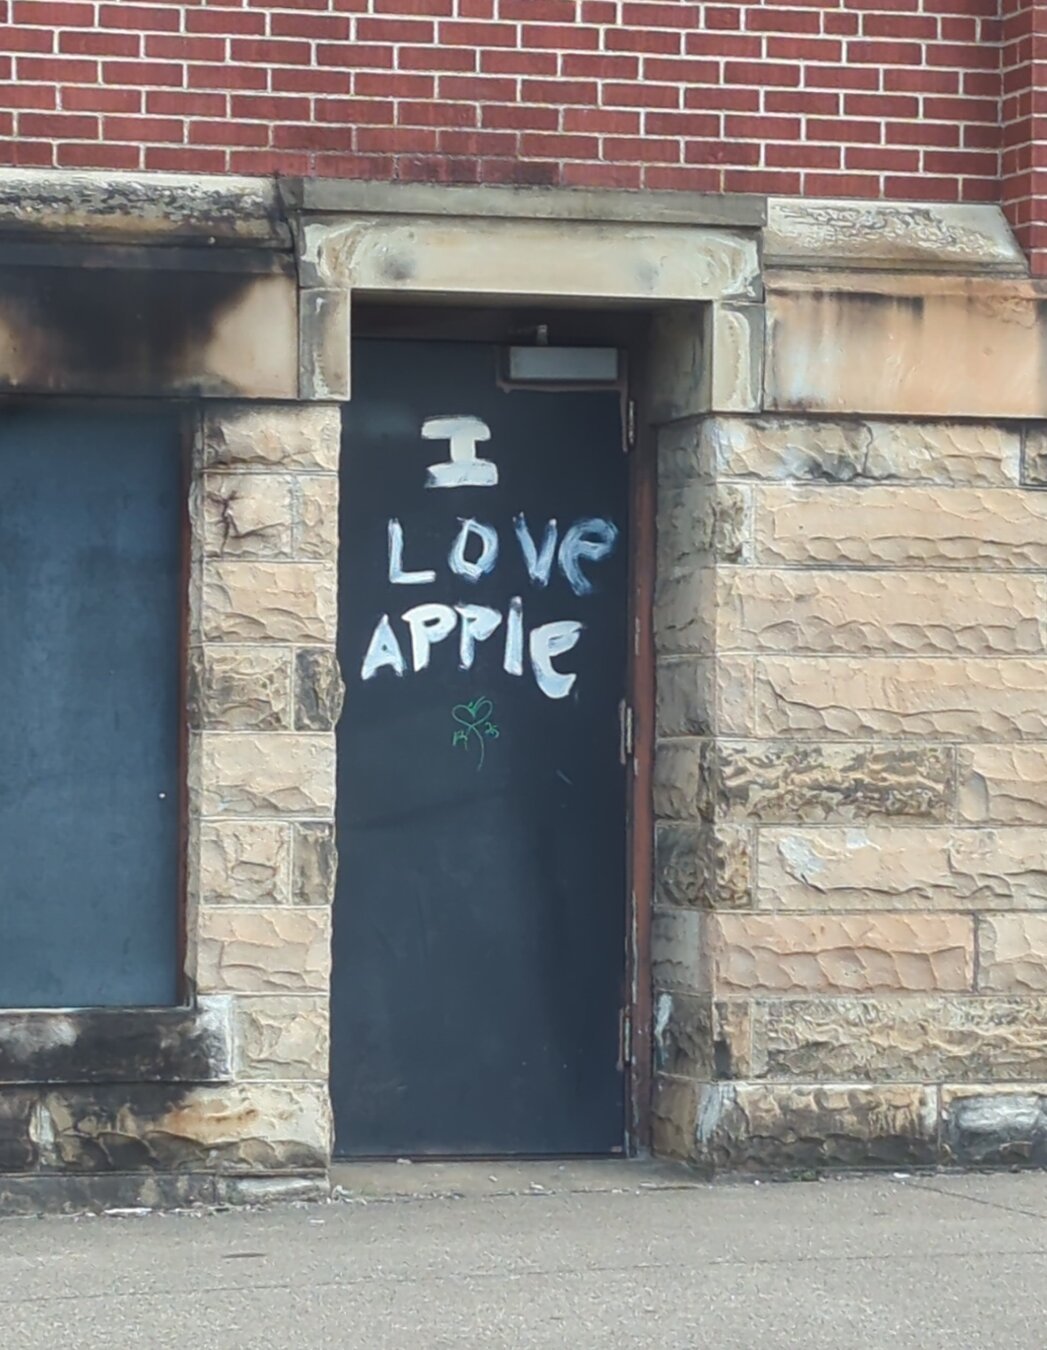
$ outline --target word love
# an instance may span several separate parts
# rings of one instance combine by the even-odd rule
[[[508,675],[523,676],[525,649],[537,686],[551,700],[568,696],[578,676],[558,670],[553,661],[576,647],[584,627],[579,620],[567,619],[539,625],[526,634],[522,597],[512,596],[504,613],[488,605],[424,603],[409,608],[399,616],[406,626],[412,672],[417,673],[429,667],[432,648],[457,633],[458,667],[465,672],[473,668],[478,643],[489,641],[505,624],[501,666]],[[555,565],[578,597],[590,594],[594,586],[582,567],[607,557],[614,548],[618,531],[611,521],[595,517],[578,519],[560,537],[556,520],[547,521],[540,541],[536,541],[522,513],[513,519],[514,532],[528,577],[536,587],[548,587]],[[474,519],[462,519],[446,560],[451,573],[471,583],[495,571],[501,544],[495,527]],[[362,662],[361,677],[365,682],[385,668],[402,677],[407,669],[407,658],[387,612],[379,618]],[[406,569],[404,532],[398,519],[388,521],[388,575],[391,585],[420,586],[435,583],[436,569]]]
[[[555,559],[564,577],[577,596],[590,594],[594,587],[582,570],[583,561],[595,562],[611,554],[617,537],[617,529],[611,521],[596,517],[579,519],[567,529],[557,549],[558,527],[555,518],[547,521],[540,544],[536,543],[524,515],[514,517],[514,530],[529,578],[536,585],[546,587],[549,583]],[[448,566],[453,573],[474,583],[493,571],[499,558],[500,540],[495,526],[472,519],[460,519],[459,527],[448,556]],[[432,569],[404,570],[404,531],[396,518],[388,521],[389,582],[400,585],[425,585],[436,581],[436,571]]]

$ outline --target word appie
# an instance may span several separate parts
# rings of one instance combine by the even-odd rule
[[[410,669],[417,674],[429,666],[432,647],[457,635],[458,665],[463,671],[473,668],[478,643],[489,641],[502,629],[502,666],[508,675],[523,676],[525,651],[538,688],[551,699],[565,698],[575,683],[576,674],[559,671],[552,663],[577,645],[584,627],[581,621],[567,617],[526,631],[522,596],[510,596],[504,611],[484,604],[419,603],[400,614],[410,654]],[[583,568],[608,556],[614,548],[618,532],[612,521],[598,517],[580,517],[560,536],[556,520],[548,520],[539,540],[535,538],[523,514],[514,517],[513,532],[531,584],[545,589],[557,569],[576,597],[591,594],[594,585]],[[495,526],[470,518],[461,520],[447,556],[447,569],[467,583],[475,583],[495,570],[502,545]],[[407,656],[388,613],[377,621],[362,663],[361,678],[368,681],[385,668],[400,677],[408,670]],[[391,585],[421,587],[436,582],[435,568],[409,570],[405,564],[405,536],[399,519],[388,520],[388,578]]]

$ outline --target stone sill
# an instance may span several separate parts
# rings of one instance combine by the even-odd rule
[[[191,1007],[0,1011],[0,1086],[91,1084],[160,1083],[178,1084],[227,1082],[232,1076],[232,1042],[228,1001],[220,998],[203,1000]]]
[[[97,1175],[75,1174],[25,1174],[0,1177],[0,1219],[46,1215],[110,1214],[117,1218],[147,1211],[256,1207],[276,1203],[321,1203],[330,1199],[330,1185],[326,1172],[303,1172],[292,1175],[259,1174],[234,1176],[208,1173],[188,1172],[184,1173],[128,1173]]]

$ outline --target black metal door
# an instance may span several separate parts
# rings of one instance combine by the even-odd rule
[[[625,1092],[619,1042],[625,966],[625,780],[618,729],[627,662],[628,478],[618,390],[507,391],[497,383],[497,349],[485,345],[375,340],[354,347],[354,397],[344,412],[339,649],[348,692],[339,731],[338,834],[340,861],[334,931],[332,1082],[337,1155],[604,1154],[622,1150]]]

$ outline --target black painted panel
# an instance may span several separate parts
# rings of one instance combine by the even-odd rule
[[[344,413],[340,656],[348,690],[339,735],[338,825],[340,864],[335,920],[332,1080],[338,1154],[605,1154],[623,1146],[623,1079],[617,1057],[625,946],[625,779],[619,759],[618,707],[626,672],[627,476],[617,391],[506,392],[496,387],[496,349],[477,345],[372,341],[354,347],[354,396]],[[448,461],[449,441],[420,435],[426,419],[454,413],[480,418],[491,431],[475,452],[497,468],[496,486],[426,487],[428,466]],[[514,519],[525,516],[539,576],[548,520],[555,517],[557,545],[545,585],[531,578]],[[496,611],[498,626],[469,653],[454,606],[466,604]],[[452,618],[455,629],[428,649],[419,625],[417,662],[404,612],[431,604],[438,633]],[[464,577],[449,562],[465,518],[495,530],[499,555],[490,571],[479,565],[493,544],[474,529],[456,561]],[[533,631],[565,648],[542,662],[546,644],[538,638],[540,680],[530,660]],[[582,552],[558,549],[573,524]],[[391,582],[396,573],[435,572],[433,579]],[[573,647],[574,632],[543,627],[573,621],[584,625]],[[494,623],[490,614],[473,614],[474,634]],[[519,597],[521,646],[515,647],[514,597]],[[611,521],[618,535],[608,553],[608,529],[586,521]],[[390,622],[383,641],[374,636],[384,614]],[[375,668],[363,677],[369,648]]]
[[[0,1007],[166,1004],[175,1001],[177,958],[179,638],[182,591],[180,553],[185,506],[177,419],[161,413],[5,409],[0,417]]]

